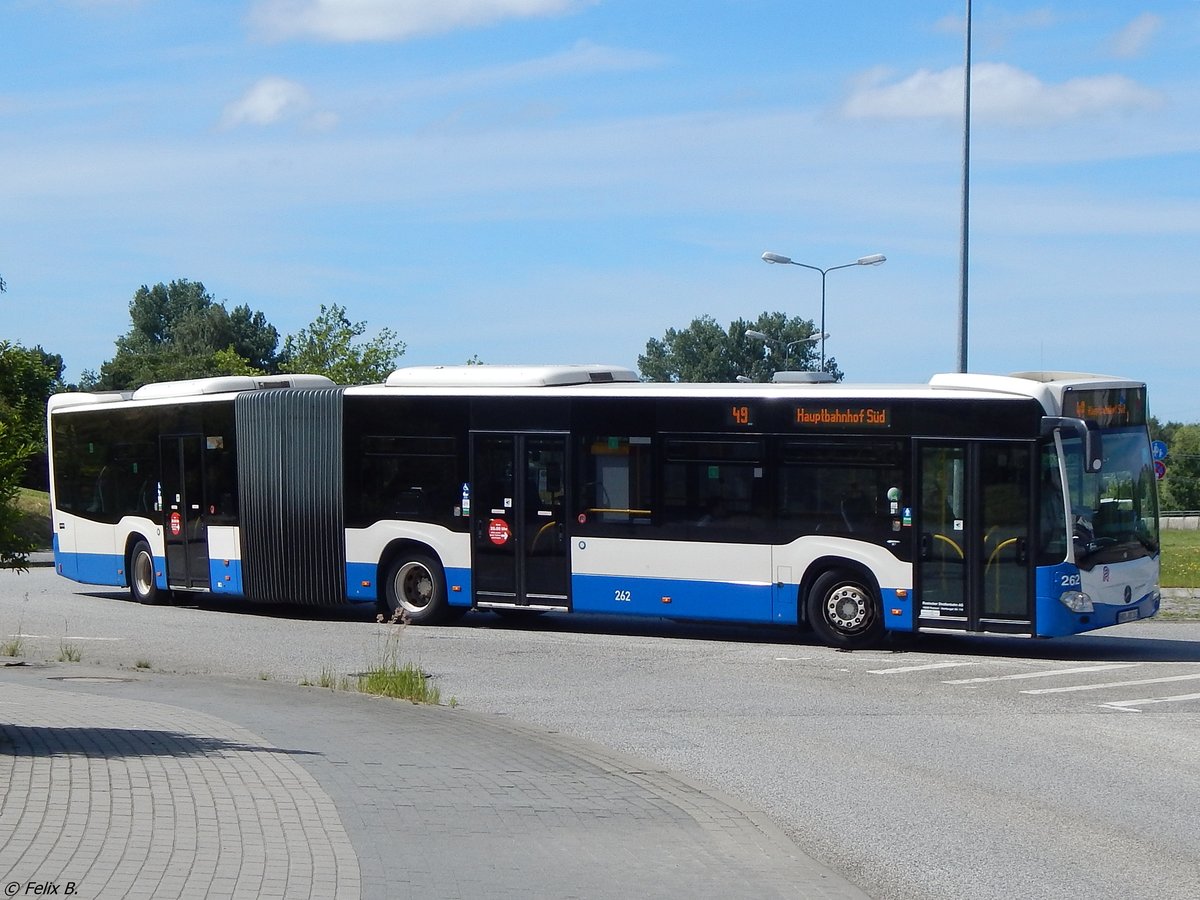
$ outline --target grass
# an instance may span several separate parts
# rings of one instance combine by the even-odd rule
[[[80,662],[82,658],[82,653],[81,648],[74,644],[60,643],[60,653],[58,659],[59,662]]]
[[[25,646],[21,637],[14,637],[0,645],[0,656],[9,657],[14,658],[24,656]]]
[[[358,688],[360,692],[433,705],[440,704],[440,692],[436,686],[430,685],[427,677],[418,667],[411,663],[400,665],[393,661],[388,661],[358,676]]]
[[[333,690],[349,691],[351,687],[349,676],[339,675],[330,667],[327,666],[322,668],[321,674],[316,683],[316,686]]]
[[[407,623],[402,611],[398,610],[390,620],[385,621],[382,615],[377,617],[377,621],[387,629],[386,635],[379,648],[378,661],[373,667],[358,675],[357,687],[360,692],[433,705],[440,705],[440,692],[436,686],[430,684],[428,677],[414,663],[399,663],[399,648]]]
[[[20,536],[29,539],[38,550],[48,549],[52,546],[49,496],[47,492],[18,487],[16,499],[16,506],[21,516],[17,524],[17,531]]]
[[[1168,588],[1200,588],[1200,530],[1182,530],[1170,529],[1161,531],[1162,552],[1161,559],[1161,586]]]
[[[343,691],[357,690],[363,693],[433,705],[440,705],[440,693],[437,687],[430,684],[428,676],[412,663],[400,663],[399,658],[399,645],[406,623],[398,616],[386,622],[380,616],[379,620],[388,630],[380,645],[378,663],[353,677],[340,675],[328,666],[323,667],[320,676],[315,680],[305,676],[299,683],[304,686],[314,686]],[[450,707],[457,707],[457,699],[451,698]]]

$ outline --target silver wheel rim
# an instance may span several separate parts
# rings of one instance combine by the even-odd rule
[[[844,633],[856,633],[864,630],[871,625],[873,617],[873,606],[869,596],[859,588],[853,585],[843,585],[830,592],[825,603],[825,616],[830,625],[837,630]]]
[[[144,597],[149,595],[155,587],[152,557],[144,551],[137,554],[134,561],[134,583],[140,597]]]
[[[435,591],[434,579],[428,568],[418,562],[407,562],[397,571],[393,583],[395,596],[401,609],[411,613],[423,612],[433,600]]]

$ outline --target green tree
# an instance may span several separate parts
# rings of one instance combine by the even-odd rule
[[[90,388],[130,390],[152,382],[251,372],[270,373],[277,371],[278,332],[259,311],[253,311],[244,303],[229,312],[223,302],[217,302],[201,283],[182,279],[139,288],[130,303],[131,329],[116,340],[116,356],[102,365],[98,376],[88,374],[83,383]]]
[[[0,340],[0,565],[23,568],[34,543],[18,528],[22,517],[16,506],[17,489],[23,484],[45,488],[46,478],[44,421],[46,402],[50,394],[61,388],[63,362],[60,356],[48,353],[39,346],[31,349]]]
[[[29,552],[35,549],[32,540],[20,530],[21,515],[16,505],[17,491],[25,471],[26,461],[35,450],[34,445],[20,440],[6,422],[0,420],[0,567],[12,567],[22,571],[26,568]]]
[[[47,352],[41,347],[27,348],[5,341],[0,341],[0,421],[5,423],[12,445],[28,448],[21,464],[24,468],[21,481],[24,486],[45,489],[47,485],[47,471],[45,455],[45,420],[46,402],[51,394],[64,388],[62,376],[64,364],[61,356]]]
[[[1160,499],[1162,508],[1168,510],[1200,510],[1200,424],[1177,425],[1168,444],[1168,454],[1165,461],[1167,469],[1166,477],[1160,482]]]
[[[8,341],[0,341],[0,420],[7,422],[11,433],[16,439],[36,445],[44,444],[46,402],[51,394],[63,389],[62,375],[65,363],[60,355],[47,353],[40,345],[30,349]]]
[[[726,330],[711,316],[700,316],[684,329],[669,328],[663,338],[648,340],[645,353],[638,357],[639,372],[646,381],[731,382],[742,376],[758,382],[769,381],[776,371],[790,370],[807,371],[820,369],[817,342],[809,340],[814,334],[814,322],[780,313],[764,313],[752,322],[742,319],[734,320]],[[824,369],[839,380],[843,377],[834,359],[828,358]],[[747,337],[747,331],[756,331],[767,336],[767,341]]]
[[[396,367],[399,357],[405,352],[405,345],[391,329],[382,328],[372,340],[364,342],[355,341],[366,332],[366,322],[350,322],[345,307],[335,304],[328,306],[322,304],[315,320],[296,334],[287,336],[280,357],[280,371],[288,373],[305,373],[325,375],[337,383],[345,385],[375,383],[382,381]]]

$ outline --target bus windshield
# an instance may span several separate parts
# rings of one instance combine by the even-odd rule
[[[1077,438],[1064,439],[1062,443],[1066,463],[1076,564],[1086,570],[1098,565],[1154,555],[1159,550],[1158,507],[1156,483],[1147,435],[1144,427],[1105,429],[1102,434],[1104,459],[1101,471],[1093,474],[1085,470],[1082,442]]]

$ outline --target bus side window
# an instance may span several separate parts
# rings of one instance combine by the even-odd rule
[[[789,441],[784,445],[777,508],[783,540],[811,533],[841,534],[894,544],[902,524],[900,509],[907,485],[901,460],[903,449],[899,442],[892,440],[843,441]]]
[[[652,446],[650,438],[618,436],[584,437],[581,441],[580,489],[576,514],[580,523],[650,525],[652,518],[653,477]]]

